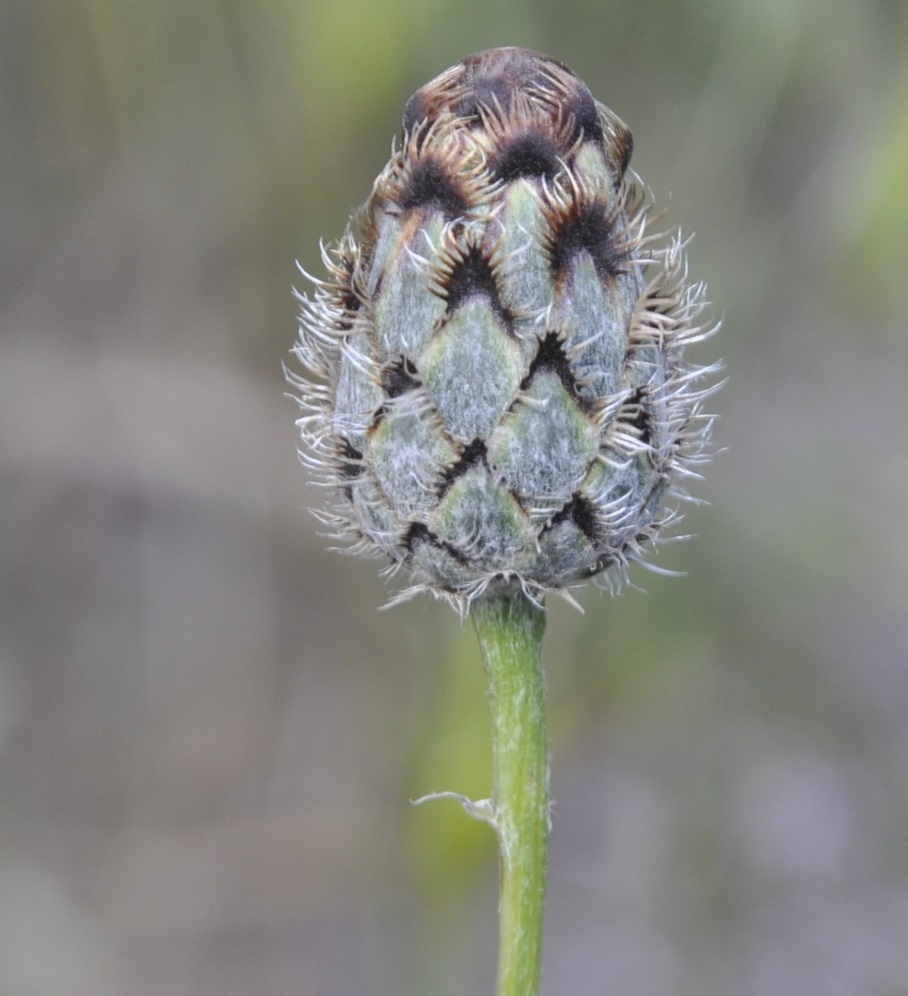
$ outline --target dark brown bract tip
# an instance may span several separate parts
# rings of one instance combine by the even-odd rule
[[[470,56],[462,61],[461,84],[466,92],[454,109],[457,114],[464,117],[478,117],[479,107],[500,107],[509,113],[515,94],[546,95],[552,92],[553,84],[562,88],[566,97],[573,88],[590,93],[585,85],[573,72],[561,63],[543,54],[516,47],[508,47],[484,51]]]

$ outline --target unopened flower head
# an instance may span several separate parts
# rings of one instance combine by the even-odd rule
[[[304,373],[290,374],[301,408],[302,458],[332,497],[319,517],[351,551],[378,555],[408,580],[398,599],[426,589],[465,611],[477,595],[521,589],[534,599],[597,575],[612,587],[678,515],[675,500],[707,456],[711,419],[700,411],[716,369],[685,362],[685,347],[705,337],[703,286],[688,283],[683,240],[647,234],[649,198],[629,166],[632,133],[569,68],[549,57],[514,47],[469,56],[416,92],[405,106],[403,140],[339,242],[322,253],[328,274],[304,295],[296,354]]]

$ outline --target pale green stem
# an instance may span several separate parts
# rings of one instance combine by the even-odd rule
[[[500,858],[499,939],[497,996],[537,996],[539,990],[544,906],[548,860],[549,812],[549,767],[545,722],[542,647],[546,613],[521,594],[508,597],[479,598],[470,608],[489,681],[494,765],[492,811],[488,818],[498,834]]]

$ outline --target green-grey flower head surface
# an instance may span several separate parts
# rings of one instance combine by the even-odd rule
[[[513,47],[471,55],[417,91],[405,106],[403,140],[339,242],[323,253],[327,274],[302,301],[299,338],[294,351],[305,372],[290,375],[301,406],[302,459],[333,496],[320,517],[351,550],[379,556],[408,582],[395,601],[426,589],[464,612],[475,597],[520,588],[533,599],[596,576],[612,587],[678,515],[675,502],[708,453],[712,420],[700,407],[714,389],[715,366],[695,366],[684,360],[685,347],[705,337],[703,285],[688,283],[683,241],[647,235],[649,200],[629,167],[631,132],[568,67],[546,56]]]

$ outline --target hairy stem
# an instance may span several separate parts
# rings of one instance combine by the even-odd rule
[[[549,814],[549,770],[545,723],[542,645],[545,626],[545,612],[521,594],[477,599],[471,611],[488,677],[493,743],[493,792],[491,821],[498,835],[500,859],[499,944],[497,996],[536,996],[539,991],[544,906],[548,858]]]

